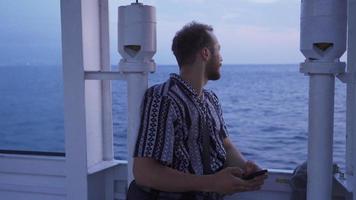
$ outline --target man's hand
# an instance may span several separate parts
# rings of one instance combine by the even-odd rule
[[[232,194],[237,192],[241,192],[257,190],[260,189],[261,185],[262,185],[264,180],[259,177],[257,179],[257,177],[251,180],[245,180],[241,179],[243,172],[244,171],[237,167],[228,167],[211,176],[212,186],[213,186],[212,191],[215,192],[223,194]]]
[[[248,175],[255,172],[262,170],[257,164],[252,161],[248,160],[248,162],[247,160],[244,167],[245,173],[244,171],[245,175]]]
[[[247,162],[246,160],[245,167],[243,175],[246,176],[255,172],[262,170],[257,164],[252,161],[248,160]],[[262,185],[264,184],[264,180],[268,177],[268,173],[264,174],[260,176],[254,177],[256,178],[252,179],[258,182],[261,182],[261,186]]]

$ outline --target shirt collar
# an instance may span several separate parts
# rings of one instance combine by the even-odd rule
[[[175,73],[171,73],[173,74],[170,74],[170,78],[175,80],[181,84],[186,90],[189,94],[198,100],[202,100],[204,97],[204,93],[205,89],[203,87],[202,93],[202,97],[200,98],[197,92],[191,85],[191,84],[184,80],[183,80],[181,76]]]

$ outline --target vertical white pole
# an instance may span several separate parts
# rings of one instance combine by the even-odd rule
[[[111,80],[102,80],[102,107],[103,143],[103,160],[114,160],[113,141],[113,134],[112,111],[112,99]],[[111,71],[110,59],[109,28],[109,4],[108,0],[99,0],[100,31],[100,48],[101,68],[105,71]],[[110,172],[112,171],[105,171],[105,200],[114,200],[114,182],[112,174]]]
[[[126,75],[127,80],[128,104],[128,132],[127,136],[128,152],[128,184],[134,179],[132,170],[133,168],[133,155],[135,147],[137,135],[139,130],[140,122],[140,106],[142,102],[145,92],[148,86],[148,73],[146,72],[137,73],[131,72]]]
[[[332,196],[332,161],[333,127],[334,103],[334,90],[335,80],[334,75],[328,75],[314,74],[310,76],[309,105],[309,125],[308,148],[308,175],[307,198],[309,200],[331,200]]]
[[[61,0],[61,19],[62,41],[63,84],[64,90],[64,112],[65,140],[66,164],[66,192],[68,200],[88,200],[88,195],[87,161],[86,130],[85,94],[84,73],[83,33],[82,26],[82,0]]]
[[[111,80],[103,80],[102,83],[102,104],[103,108],[102,110],[103,120],[102,125],[103,123],[103,160],[114,160],[113,143],[113,134],[112,111],[112,101]],[[109,33],[109,17],[108,0],[99,0],[100,7],[99,5],[100,19],[100,42],[101,50],[100,48],[101,58],[101,68],[105,71],[111,71],[110,60],[110,56]]]

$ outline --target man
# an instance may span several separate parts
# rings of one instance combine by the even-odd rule
[[[222,199],[223,195],[246,191],[258,190],[263,183],[267,175],[260,176],[250,180],[243,180],[241,176],[250,174],[261,169],[255,163],[246,160],[230,141],[218,98],[214,93],[203,88],[208,80],[217,80],[221,77],[220,70],[222,59],[220,52],[220,46],[211,26],[193,22],[184,26],[181,30],[177,32],[173,40],[172,50],[177,60],[180,70],[179,75],[173,74],[165,83],[153,86],[147,90],[142,107],[141,123],[134,155],[134,166],[133,171],[136,185],[148,192],[156,191],[159,199],[205,199],[209,200]]]

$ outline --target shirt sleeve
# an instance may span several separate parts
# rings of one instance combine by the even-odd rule
[[[170,99],[167,98],[167,96],[162,96],[158,94],[155,94],[154,89],[150,87],[146,92],[141,108],[141,115],[140,126],[137,139],[135,148],[134,157],[145,157],[152,158],[164,164],[169,165],[171,164],[173,159],[174,137],[174,125],[175,115],[171,103]]]
[[[223,139],[224,138],[228,137],[229,134],[228,133],[227,127],[225,121],[223,117],[223,113],[221,105],[217,96],[213,91],[210,91],[211,97],[212,95],[212,100],[214,104],[214,105],[219,117],[221,125],[220,130],[220,135]]]

